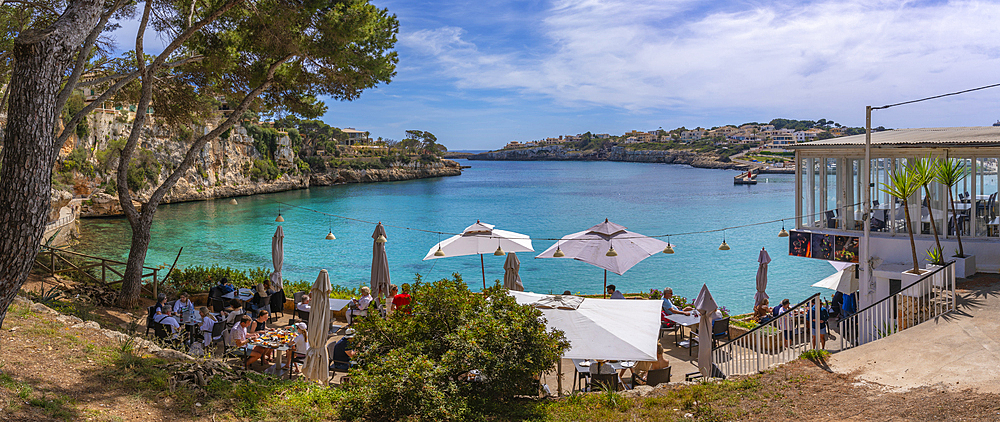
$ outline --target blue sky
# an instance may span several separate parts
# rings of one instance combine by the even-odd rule
[[[841,1],[771,2],[676,0],[488,1],[440,1],[372,0],[375,5],[386,8],[400,19],[398,74],[391,83],[366,92],[354,102],[327,101],[330,110],[322,119],[334,126],[369,130],[373,136],[400,139],[408,128],[432,131],[450,149],[495,149],[510,141],[586,132],[619,134],[630,130],[721,125],[778,118],[829,119],[850,126],[864,126],[864,105],[882,105],[1000,82],[1000,3],[967,1]],[[872,125],[894,127],[983,126],[1000,119],[1000,88],[875,112]]]

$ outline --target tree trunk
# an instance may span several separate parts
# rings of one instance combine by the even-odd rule
[[[933,215],[933,210],[931,204],[930,198],[931,196],[929,187],[925,184],[924,189],[927,199],[928,211],[932,229],[934,236],[937,249],[941,258],[941,265],[944,261],[943,251],[940,243],[938,231],[936,227],[936,222]],[[934,264],[939,264],[937,262]]]
[[[959,215],[955,206],[951,189],[951,185],[948,192],[949,198],[949,202],[951,205],[953,214],[955,231],[959,248],[958,257],[963,258],[965,257],[964,250],[961,238],[961,234],[962,229],[959,223]],[[972,214],[970,210],[970,215]],[[972,203],[974,204],[974,200]]]
[[[95,0],[79,0],[70,3],[59,19],[46,29],[25,31],[18,36],[13,47],[13,67],[10,83],[7,126],[4,132],[3,166],[0,170],[0,326],[2,326],[8,307],[26,279],[39,249],[47,218],[50,203],[51,173],[58,149],[54,142],[55,125],[61,111],[56,106],[58,94],[75,51],[98,20],[103,2]]]
[[[145,212],[133,224],[130,220],[132,231],[131,246],[120,292],[117,302],[118,306],[125,309],[133,309],[138,307],[141,290],[142,275],[144,263],[151,237],[151,226],[152,220],[151,215],[147,219]]]
[[[908,205],[908,201],[904,198],[903,203],[904,210],[911,249],[913,264],[913,274],[920,274],[913,233],[913,226]]]

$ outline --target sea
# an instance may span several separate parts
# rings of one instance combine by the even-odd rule
[[[429,232],[459,233],[477,220],[539,239],[552,239],[585,230],[607,219],[641,235],[668,235],[676,254],[655,253],[620,276],[609,272],[607,281],[626,293],[671,287],[675,294],[693,299],[706,284],[717,303],[735,313],[752,311],[759,252],[764,248],[770,255],[767,292],[773,304],[787,297],[795,303],[819,291],[827,296],[834,292],[810,286],[836,271],[827,261],[789,256],[787,238],[778,238],[782,222],[704,233],[688,234],[787,218],[785,228],[792,228],[794,212],[794,175],[760,175],[757,185],[733,186],[735,171],[695,168],[683,165],[613,162],[532,161],[457,161],[466,168],[461,176],[390,182],[322,187],[237,198],[237,206],[227,199],[160,205],[154,220],[151,240],[146,266],[169,266],[183,247],[177,266],[216,265],[238,268],[271,267],[271,239],[278,225],[283,226],[285,255],[283,271],[284,279],[314,281],[322,268],[328,270],[332,283],[353,288],[369,283],[374,222],[386,225],[388,258],[392,283],[412,282],[417,274],[430,281],[460,273],[472,290],[483,289],[479,256],[459,256],[423,261],[423,256],[448,236]],[[580,261],[560,259],[533,259],[556,241],[533,240],[534,253],[519,253],[520,275],[528,292],[598,294],[602,291],[604,270]],[[74,250],[124,261],[129,251],[130,229],[125,218],[85,219],[81,223],[81,241]],[[488,285],[504,278],[504,258],[488,254],[483,256]],[[724,239],[731,250],[718,250]],[[280,211],[285,222],[274,222]],[[324,239],[331,230],[337,239]]]

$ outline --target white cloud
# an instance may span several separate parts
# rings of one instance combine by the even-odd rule
[[[883,104],[998,82],[1000,63],[1000,31],[995,23],[1000,20],[1000,4],[962,1],[937,4],[913,4],[903,1],[825,1],[808,4],[770,4],[738,9],[702,2],[588,0],[583,2],[558,1],[540,16],[526,16],[544,37],[527,41],[525,48],[500,51],[476,44],[464,29],[452,26],[428,29],[401,35],[400,44],[431,63],[435,75],[453,79],[458,88],[497,89],[544,95],[563,105],[608,105],[634,111],[670,110],[698,114],[721,108],[766,110],[766,114],[793,117],[859,115],[865,104]],[[705,6],[717,11],[698,12]]]

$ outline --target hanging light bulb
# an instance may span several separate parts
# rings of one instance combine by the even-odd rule
[[[725,231],[724,234],[724,239],[722,243],[719,248],[719,250],[723,250],[724,251],[729,250],[731,249],[729,245],[727,244],[725,236]]]
[[[440,243],[438,249],[434,254],[434,256],[439,257],[444,257],[445,255],[445,254],[441,248]]]
[[[667,245],[663,251],[664,254],[674,254],[675,251],[669,241],[669,235],[668,238]]]
[[[280,211],[280,205],[278,208],[278,215],[276,219],[274,220],[277,222],[283,222],[285,221]]]
[[[609,248],[609,249],[606,254],[606,256],[610,257],[614,257],[618,256],[618,253],[614,250],[613,245]]]
[[[326,235],[325,239],[328,240],[335,240],[336,238],[332,232],[332,228],[331,231]]]
[[[782,224],[782,228],[778,235],[779,238],[785,237],[789,237],[789,232],[785,229],[784,222],[782,219],[783,226]]]
[[[494,256],[504,256],[505,254],[500,245],[499,238],[498,240],[498,247],[494,253]]]
[[[233,198],[229,201],[231,205],[238,205],[238,201],[234,198]]]
[[[565,255],[561,250],[560,246],[558,244],[557,246],[557,250],[554,252],[553,257],[560,258],[560,257],[564,257]]]

